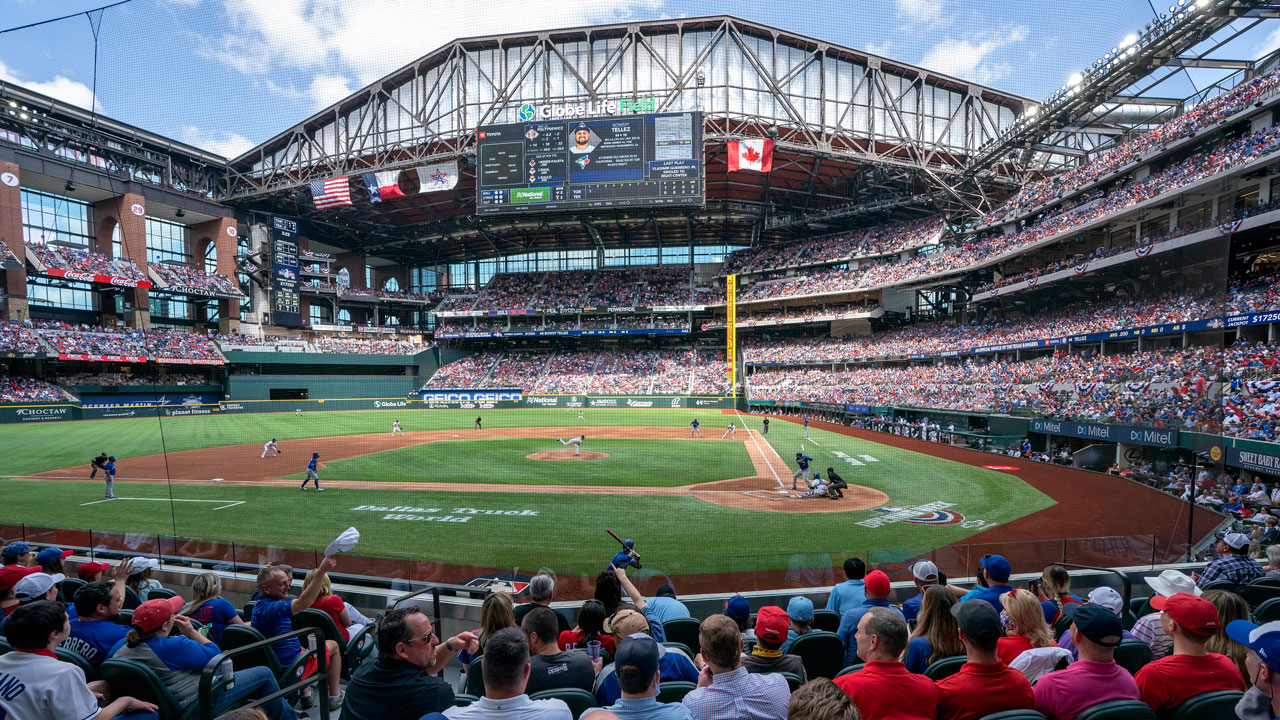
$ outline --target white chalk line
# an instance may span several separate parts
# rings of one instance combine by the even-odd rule
[[[783,483],[777,473],[764,450],[760,446],[759,441],[755,433],[748,430],[749,434],[768,466],[776,481],[779,488],[783,487]],[[745,426],[745,422],[739,413],[735,409],[735,414],[740,422]],[[773,453],[777,455],[776,450],[773,449],[766,439],[765,442]]]
[[[224,503],[218,507],[212,508],[214,511],[245,504],[246,501],[214,500],[204,499],[160,498],[144,498],[117,497],[82,503],[81,506],[85,506],[122,500],[141,501],[172,502]]]

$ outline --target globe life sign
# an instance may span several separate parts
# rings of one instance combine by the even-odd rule
[[[517,120],[521,122],[582,117],[607,116],[657,112],[657,99],[653,96],[642,98],[631,98],[615,100],[604,100],[573,104],[538,104],[526,102],[520,105],[516,112]]]

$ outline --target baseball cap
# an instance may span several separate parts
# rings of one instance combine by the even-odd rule
[[[1250,537],[1242,533],[1232,532],[1230,533],[1219,533],[1217,536],[1218,539],[1223,541],[1230,547],[1237,550],[1247,546],[1250,541]]]
[[[765,606],[758,610],[755,631],[757,638],[773,643],[781,643],[787,638],[790,621],[788,614],[782,608],[775,606]]]
[[[1119,616],[1108,608],[1100,604],[1090,603],[1086,604],[1070,603],[1063,606],[1063,612],[1072,619],[1078,631],[1089,640],[1105,647],[1116,647],[1123,641],[1123,630]]]
[[[914,578],[923,582],[936,582],[938,579],[938,569],[935,563],[927,560],[922,560],[912,565],[911,569]]]
[[[0,567],[0,589],[6,589],[13,588],[19,581],[27,576],[41,571],[39,567],[21,567],[13,565]]]
[[[1226,633],[1233,640],[1253,650],[1266,665],[1273,671],[1280,671],[1280,622],[1274,621],[1260,625],[1244,620],[1233,620],[1226,627]]]
[[[991,554],[993,555],[984,555],[980,560],[980,566],[986,573],[989,579],[997,581],[1007,581],[1011,574],[1011,565],[1003,556]]]
[[[132,559],[132,565],[130,571],[130,575],[139,574],[149,569],[153,569],[159,567],[159,563],[156,559],[139,556]]]
[[[65,579],[65,575],[61,574],[52,575],[41,572],[35,572],[17,581],[13,587],[14,596],[22,603],[41,599],[57,583]]]
[[[999,613],[991,603],[980,599],[972,599],[952,605],[951,612],[956,619],[959,628],[967,637],[976,642],[981,642],[1000,637],[1004,634]]]
[[[1088,602],[1094,604],[1101,606],[1109,610],[1118,616],[1122,614],[1123,606],[1123,600],[1119,592],[1110,587],[1103,586],[1094,589],[1088,595]]]
[[[77,570],[77,575],[81,578],[86,578],[91,577],[102,571],[109,569],[111,566],[105,563],[91,562],[87,562],[80,565]]]
[[[1200,635],[1213,635],[1219,627],[1219,622],[1216,607],[1208,600],[1185,593],[1178,593],[1171,596],[1156,595],[1151,598],[1150,603],[1154,609],[1164,611],[1180,626],[1193,633]]]
[[[888,577],[882,570],[875,570],[870,572],[866,575],[864,580],[866,593],[886,596],[891,593],[891,585]]]
[[[117,457],[113,456],[109,456],[108,459],[110,461],[115,461]]]
[[[56,547],[47,547],[38,552],[34,560],[39,564],[42,564],[65,558],[73,554],[73,550],[62,550]]]
[[[805,597],[799,596],[795,596],[789,600],[786,612],[788,617],[798,622],[812,622],[814,615],[814,609],[812,601]]]
[[[313,457],[319,457],[319,453],[317,452],[313,452]]]
[[[661,654],[662,646],[651,637],[646,634],[634,634],[623,638],[617,647],[614,657],[615,672],[620,676],[651,678],[658,670],[658,665]]]
[[[1178,593],[1186,593],[1198,596],[1203,592],[1187,574],[1172,569],[1162,571],[1159,576],[1144,578],[1148,585],[1158,594],[1164,596],[1171,596]]]
[[[618,611],[606,620],[603,625],[604,632],[612,634],[618,637],[624,637],[638,633],[648,633],[649,623],[639,611],[627,608]]]
[[[750,608],[748,600],[744,597],[740,595],[735,595],[728,599],[725,604],[725,614],[731,618],[740,619],[745,619],[750,617]]]
[[[131,624],[144,632],[153,632],[162,626],[176,613],[181,610],[185,603],[182,597],[176,596],[168,598],[148,600],[137,607],[133,612]]]
[[[16,557],[30,552],[30,547],[26,542],[20,541],[17,541],[7,544],[0,553],[5,556]]]

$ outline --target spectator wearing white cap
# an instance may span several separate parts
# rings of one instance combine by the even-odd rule
[[[1119,617],[1123,615],[1123,599],[1119,592],[1112,588],[1106,586],[1093,589],[1087,596],[1088,604],[1100,605]],[[1073,633],[1065,632],[1058,641],[1057,646],[1072,652],[1073,661],[1079,659],[1079,650],[1073,639]],[[1121,629],[1122,639],[1136,639],[1134,635],[1128,631]],[[1065,605],[1063,612],[1066,612]]]
[[[65,575],[52,575],[42,572],[38,572],[27,576],[17,582],[13,589],[14,595],[18,600],[20,605],[24,605],[41,600],[57,601],[57,583],[65,579]]]
[[[906,600],[902,606],[902,613],[908,622],[916,621],[925,592],[930,587],[939,583],[939,572],[936,564],[927,560],[922,560],[913,564],[911,568],[914,582],[920,593]]]
[[[1138,619],[1131,630],[1133,636],[1151,646],[1153,660],[1159,659],[1169,654],[1173,647],[1173,639],[1164,631],[1161,621],[1161,613],[1156,611]],[[1185,593],[1199,596],[1202,592],[1192,579],[1180,571],[1172,570],[1164,570],[1159,576],[1146,578],[1147,583],[1157,595],[1168,597],[1178,593]]]
[[[1215,548],[1219,555],[1207,565],[1202,573],[1191,575],[1198,587],[1203,588],[1211,583],[1224,580],[1243,585],[1265,574],[1260,565],[1248,555],[1249,551],[1250,537],[1243,533],[1230,532],[1221,535]]]
[[[127,582],[128,587],[132,588],[139,597],[140,601],[145,602],[148,598],[149,591],[157,589],[163,589],[163,585],[152,577],[152,571],[160,565],[156,559],[144,557],[134,557],[131,564],[131,573]]]

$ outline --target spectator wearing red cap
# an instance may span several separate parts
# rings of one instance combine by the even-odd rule
[[[888,600],[892,591],[888,577],[883,571],[875,570],[865,575],[864,586],[866,598],[862,604],[844,613],[837,631],[846,648],[844,661],[846,666],[856,663],[858,658],[856,632],[862,617],[871,607],[889,608],[901,615],[900,611],[890,606]]]
[[[1173,640],[1163,629],[1162,612],[1156,611],[1139,618],[1132,628],[1132,634],[1152,648],[1152,659],[1159,659],[1169,654],[1173,647]],[[1188,575],[1176,570],[1163,570],[1159,576],[1145,578],[1146,582],[1156,594],[1167,597],[1180,593],[1187,593],[1198,596],[1203,592]]]
[[[1219,555],[1207,565],[1202,573],[1193,573],[1192,577],[1200,588],[1221,580],[1227,580],[1241,586],[1265,574],[1262,568],[1256,561],[1249,557],[1250,537],[1243,533],[1226,533],[1220,536],[1215,548]]]
[[[111,657],[136,660],[152,670],[184,707],[197,699],[201,674],[208,663],[221,652],[216,644],[196,630],[188,617],[179,614],[185,601],[178,596],[168,598],[148,600],[133,611],[131,631],[112,649]],[[271,670],[263,665],[236,671],[234,687],[224,690],[213,699],[213,714],[216,715],[246,699],[257,699],[279,691],[279,686]],[[295,720],[296,714],[283,698],[277,698],[261,707],[271,720]],[[169,636],[176,627],[178,635]]]
[[[997,642],[1003,633],[999,613],[990,603],[983,600],[972,600],[953,605],[952,612],[957,621],[960,637],[965,647],[967,662],[954,674],[937,682],[937,720],[977,720],[987,715],[1008,710],[1031,709],[1034,701],[1031,685],[1023,674],[999,661],[996,652]]]
[[[906,650],[908,639],[908,626],[902,615],[889,608],[871,607],[861,616],[856,635],[858,656],[865,664],[862,670],[835,678],[836,685],[849,695],[865,720],[893,720],[909,718],[931,719],[935,716],[937,691],[932,681],[925,676],[909,672],[899,659]]]
[[[40,572],[40,567],[22,567],[15,565],[7,565],[0,568],[0,627],[2,627],[4,620],[15,611],[19,604],[18,599],[14,596],[13,588],[19,581],[29,575]]]
[[[1158,595],[1151,599],[1152,608],[1163,611],[1160,619],[1165,632],[1173,639],[1173,654],[1148,664],[1138,671],[1135,678],[1142,699],[1159,714],[1171,710],[1194,695],[1215,690],[1245,690],[1244,680],[1237,666],[1224,655],[1207,652],[1206,645],[1218,629],[1219,619],[1216,607],[1207,600],[1184,592],[1167,597]]]
[[[782,608],[775,606],[764,606],[758,611],[755,628],[756,643],[751,652],[742,656],[742,664],[749,673],[765,673],[790,672],[799,676],[803,682],[807,679],[803,663],[799,656],[783,653],[782,646],[787,637],[790,618]]]
[[[81,564],[76,570],[78,578],[88,583],[96,582],[102,579],[101,574],[112,567],[109,564],[96,562],[87,562]]]
[[[1065,669],[1042,676],[1034,686],[1035,708],[1050,720],[1072,720],[1091,705],[1114,700],[1139,700],[1140,694],[1132,675],[1114,662],[1114,650],[1123,640],[1123,632],[1120,616],[1100,604],[1084,604],[1073,603],[1063,606],[1063,612],[1074,621],[1068,633],[1079,653],[1079,659]]]

